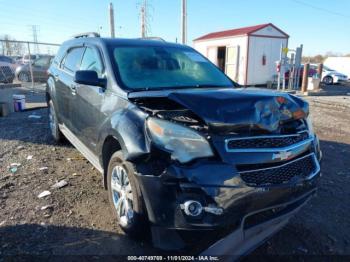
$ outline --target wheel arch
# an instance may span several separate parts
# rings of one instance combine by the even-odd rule
[[[108,187],[107,179],[108,165],[111,158],[113,154],[117,151],[123,150],[122,149],[122,147],[119,141],[115,136],[111,135],[110,135],[106,137],[102,146],[102,151],[100,163],[101,161],[104,172],[103,170],[103,185],[106,190]]]

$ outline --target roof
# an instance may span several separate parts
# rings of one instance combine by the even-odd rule
[[[268,26],[271,26],[287,37],[289,37],[289,35],[284,32],[271,23],[266,23],[268,24],[263,24],[252,26],[234,29],[222,31],[215,32],[207,34],[196,39],[194,39],[194,41],[219,38],[236,36],[243,35],[249,35]]]
[[[173,47],[189,49],[190,47],[180,44],[162,41],[158,40],[144,39],[137,39],[115,38],[93,37],[79,37],[81,38],[76,38],[70,39],[64,42],[63,44],[65,45],[82,44],[86,43],[105,44],[109,46],[141,46],[139,47],[148,46],[162,46]]]

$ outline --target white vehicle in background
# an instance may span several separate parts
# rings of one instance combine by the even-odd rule
[[[347,75],[349,78],[350,74],[350,56],[348,57],[329,57],[325,59],[324,64],[326,67],[331,68],[342,74]]]
[[[327,84],[336,84],[342,82],[344,82],[348,80],[348,76],[330,68],[326,66],[323,66],[322,81],[323,82]]]
[[[322,76],[322,81],[323,83],[331,85],[332,84],[337,84],[343,82],[348,81],[348,76],[339,72],[324,65],[323,67]],[[310,68],[313,69],[317,70],[318,65],[312,64],[311,63]]]
[[[39,58],[39,56],[37,55],[29,55],[31,56],[27,55],[24,55],[22,58],[22,59],[21,63],[24,64],[29,64],[29,61],[33,62],[35,60]]]

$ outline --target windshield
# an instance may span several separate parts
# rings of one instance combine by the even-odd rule
[[[123,84],[129,89],[138,90],[144,90],[178,88],[203,87],[231,87],[234,85],[232,81],[216,67],[201,55],[193,50],[187,48],[148,46],[142,47],[118,47],[114,48],[113,55],[116,64]]]

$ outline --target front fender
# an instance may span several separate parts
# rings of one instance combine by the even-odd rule
[[[145,123],[148,115],[142,111],[137,107],[129,102],[128,102],[125,108],[115,111],[111,116],[105,123],[101,129],[101,133],[98,145],[98,152],[102,152],[103,145],[107,138],[112,136],[117,139],[122,149],[123,155],[126,160],[131,160],[139,157],[146,154],[150,153],[150,139],[146,136],[145,127]],[[100,157],[102,162],[102,154]]]

